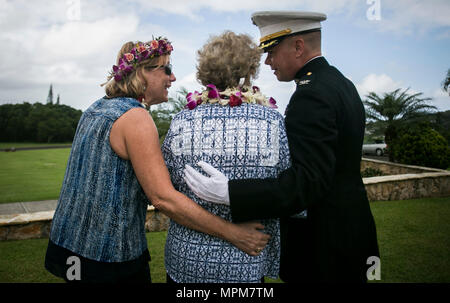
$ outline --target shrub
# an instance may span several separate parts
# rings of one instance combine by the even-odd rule
[[[392,143],[393,147],[391,150],[394,154],[394,158],[400,163],[414,165],[437,168],[446,169],[450,166],[450,149],[447,141],[441,134],[429,127],[414,127],[401,130],[396,140]]]
[[[361,173],[362,178],[365,178],[379,176],[383,176],[384,174],[381,170],[368,167],[369,168],[364,169]]]

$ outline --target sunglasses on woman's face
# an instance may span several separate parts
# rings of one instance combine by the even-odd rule
[[[169,62],[169,64],[167,64],[163,66],[160,65],[148,66],[145,68],[164,68],[165,74],[169,76],[172,74],[172,66]]]

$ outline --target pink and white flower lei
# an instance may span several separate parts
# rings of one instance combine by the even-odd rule
[[[241,105],[242,103],[257,104],[274,108],[278,108],[275,101],[272,97],[268,98],[260,92],[259,86],[252,86],[251,90],[248,87],[228,88],[220,93],[214,84],[208,84],[206,90],[200,93],[197,91],[188,93],[186,97],[187,101],[185,108],[192,110],[199,105],[208,103],[212,104],[217,103],[223,106],[228,105],[232,107]]]

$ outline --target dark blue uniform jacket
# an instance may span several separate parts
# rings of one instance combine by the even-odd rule
[[[335,67],[329,65],[325,58],[319,57],[311,61],[299,70],[296,76],[297,88],[290,100],[286,110],[285,122],[292,161],[292,166],[280,174],[277,178],[234,180],[229,181],[229,193],[233,221],[237,222],[276,217],[281,218],[281,276],[284,281],[364,281],[369,267],[366,260],[371,256],[379,256],[375,225],[360,172],[361,151],[365,126],[365,111],[359,95],[353,83],[342,75]],[[307,219],[289,217],[305,209],[308,211]]]

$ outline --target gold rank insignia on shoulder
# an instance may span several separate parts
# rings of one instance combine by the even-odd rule
[[[296,84],[299,85],[303,85],[310,84],[308,83],[312,80],[295,80]]]
[[[312,72],[309,72],[305,75],[309,76],[312,75]]]

